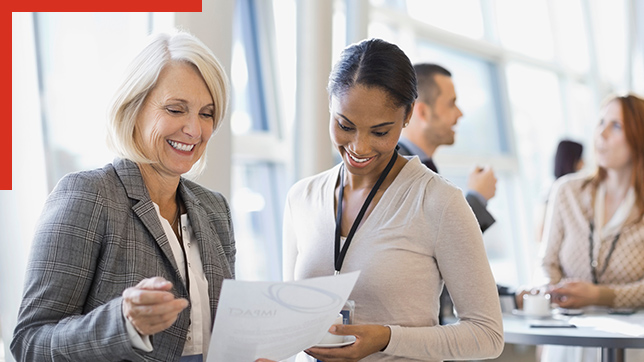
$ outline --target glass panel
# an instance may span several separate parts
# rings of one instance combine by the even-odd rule
[[[281,165],[267,162],[246,163],[238,162],[233,163],[231,210],[234,224],[237,250],[236,277],[241,280],[282,280],[281,264],[282,219],[285,195],[286,175],[285,169]]]
[[[399,9],[404,9],[405,4],[405,0],[370,0],[370,3],[374,6],[381,7],[385,7],[383,6]]]
[[[369,37],[375,38],[379,38],[395,44],[400,44],[399,39],[398,33],[396,29],[389,25],[381,22],[374,21],[370,21],[368,28]]]
[[[439,147],[438,152],[446,154],[461,154],[466,155],[475,152],[479,155],[498,155],[507,153],[508,149],[498,101],[499,97],[495,67],[492,63],[425,42],[419,42],[418,47],[419,59],[412,59],[413,62],[425,61],[439,64],[445,66],[451,72],[457,95],[457,103],[464,116],[458,120],[456,138],[454,145],[450,147]]]
[[[276,39],[275,40],[276,47],[277,65],[279,73],[279,84],[282,94],[282,106],[281,113],[284,118],[283,120],[285,129],[292,129],[293,122],[295,117],[296,81],[296,54],[296,9],[294,0],[273,0],[273,9]]]
[[[626,80],[628,39],[628,23],[625,0],[607,1],[599,1],[595,0],[592,3],[593,24],[595,28],[596,44],[596,51],[601,77],[613,85],[613,89],[618,90],[627,86]]]
[[[112,160],[113,156],[105,144],[107,107],[115,92],[130,61],[140,49],[141,43],[149,32],[149,13],[35,13],[35,21],[43,106],[44,130],[50,189],[65,174],[74,171],[99,167]]]
[[[575,82],[566,82],[566,113],[568,121],[565,124],[566,135],[579,142],[586,143],[588,147],[591,147],[591,142],[596,124],[598,120],[597,116],[599,104],[594,98],[591,88],[586,84]],[[592,154],[585,151],[584,158]]]
[[[340,55],[341,51],[347,46],[347,16],[346,1],[341,0],[334,1],[332,21],[332,64],[335,64]]]
[[[582,7],[581,0],[559,0],[550,2],[554,7],[554,18],[557,34],[556,38],[557,46],[557,50],[561,60],[565,66],[577,72],[584,73],[589,70],[589,55],[587,31],[584,22],[584,13]]]
[[[564,135],[564,122],[561,102],[562,97],[557,76],[552,72],[516,63],[510,63],[507,68],[508,91],[510,98],[518,159],[521,171],[523,192],[526,199],[525,205],[537,205],[543,201],[547,195],[547,191],[552,181],[552,158],[558,142]],[[531,220],[532,211],[528,210],[528,214]]]
[[[233,46],[231,68],[232,102],[231,127],[232,132],[237,135],[249,133],[252,128],[252,118],[248,111],[250,107],[247,100],[249,99],[248,72],[244,47],[240,38],[235,36],[233,39]],[[240,26],[234,25],[235,29]],[[233,34],[237,34],[236,30]],[[233,22],[237,24],[240,22]]]
[[[527,1],[505,0],[496,0],[496,13],[498,24],[498,29],[501,42],[504,47],[537,58],[548,60],[552,60],[554,55],[553,39],[546,1]]]
[[[442,29],[472,38],[481,40],[484,36],[484,28],[481,7],[479,0],[453,0],[449,1],[439,0],[407,0],[406,3],[407,12],[411,17]]]
[[[237,1],[235,28],[233,38],[233,55],[231,75],[234,97],[232,105],[234,141],[242,141],[247,133],[272,130],[267,120],[266,90],[273,86],[265,84],[267,78],[280,80],[275,86],[282,94],[279,114],[283,114],[285,119],[280,119],[288,134],[293,122],[295,107],[295,71],[296,66],[295,37],[295,2],[281,0],[272,2],[275,28],[275,49],[270,53],[277,57],[277,70],[273,70],[267,59],[267,55],[259,52],[258,42],[262,41],[253,22],[259,21],[253,16],[265,16],[257,12],[252,0]],[[251,150],[242,150],[243,155],[233,154],[231,189],[231,208],[235,230],[237,250],[236,277],[243,280],[281,280],[281,242],[283,204],[291,177],[284,162],[265,161],[268,152],[257,153]],[[267,147],[282,145],[276,137]],[[263,77],[263,72],[278,71],[271,77]]]
[[[251,0],[236,1],[235,16],[239,21],[233,21],[233,49],[231,71],[231,79],[233,91],[233,112],[231,116],[231,129],[234,134],[243,134],[251,132],[265,131],[269,129],[266,112],[265,101],[263,94],[264,90],[262,86],[264,79],[262,75],[263,68],[257,47],[257,29],[255,23],[256,10]]]

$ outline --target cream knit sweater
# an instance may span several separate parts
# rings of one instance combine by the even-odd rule
[[[384,351],[367,357],[362,361],[440,361],[446,359],[479,359],[497,357],[503,349],[502,319],[496,287],[487,259],[479,226],[461,191],[449,182],[425,167],[414,156],[404,167],[357,231],[349,248],[341,272],[361,270],[361,275],[350,297],[356,304],[355,323],[390,325],[392,333],[389,345]],[[284,217],[284,279],[289,280],[331,275],[334,271],[334,192],[339,172],[339,165],[332,169],[299,182],[292,187],[288,195]],[[461,322],[453,325],[438,326],[439,297],[444,282],[447,286]]]

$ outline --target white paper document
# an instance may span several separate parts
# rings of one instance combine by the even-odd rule
[[[252,362],[259,358],[266,358],[278,361],[289,357],[316,344],[322,339],[344,305],[357,280],[360,271],[350,273],[290,282],[260,282],[225,280],[222,287],[206,362]]]

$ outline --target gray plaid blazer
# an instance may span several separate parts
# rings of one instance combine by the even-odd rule
[[[129,160],[118,159],[100,169],[66,175],[48,197],[35,234],[26,276],[25,289],[11,348],[14,357],[19,361],[179,361],[189,325],[189,307],[180,313],[176,322],[167,330],[152,336],[153,351],[149,353],[134,349],[128,336],[122,314],[122,292],[145,278],[160,276],[173,283],[173,293],[178,297],[189,298],[171,249],[137,165]],[[211,315],[214,320],[222,280],[234,277],[235,245],[229,207],[223,196],[182,178],[179,188],[200,249],[203,266],[209,285]]]

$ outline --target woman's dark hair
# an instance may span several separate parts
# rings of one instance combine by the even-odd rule
[[[355,85],[360,85],[379,88],[387,92],[391,100],[396,107],[406,107],[406,114],[412,111],[412,105],[418,96],[417,89],[417,83],[415,71],[409,59],[399,47],[380,39],[369,39],[349,46],[343,50],[330,75],[327,90],[330,96],[343,94]]]
[[[556,179],[570,173],[576,172],[576,166],[581,159],[583,151],[583,145],[577,142],[569,140],[562,140],[558,145],[555,158],[554,175]]]

